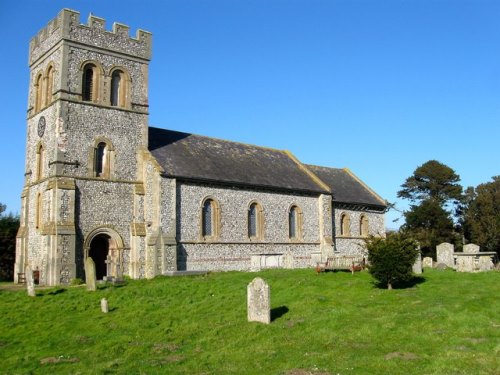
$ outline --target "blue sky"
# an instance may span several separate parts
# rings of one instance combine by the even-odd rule
[[[86,22],[89,12],[106,19],[108,30],[114,21],[130,25],[132,36],[138,27],[153,32],[153,59],[150,66],[150,125],[275,148],[289,150],[305,163],[336,167],[348,167],[385,199],[405,210],[407,203],[396,198],[400,186],[416,167],[433,158],[453,168],[461,177],[463,186],[475,186],[500,173],[500,2],[496,0],[417,0],[413,1],[369,0],[322,1],[318,0],[251,0],[82,1],[16,1],[4,0],[0,6],[0,32],[3,42],[0,69],[5,76],[0,96],[3,105],[2,128],[0,201],[15,213],[19,211],[24,169],[27,97],[29,70],[27,65],[29,40],[65,7],[81,12],[81,22]],[[387,226],[393,228],[402,223],[391,222],[400,215],[394,212],[387,214]]]

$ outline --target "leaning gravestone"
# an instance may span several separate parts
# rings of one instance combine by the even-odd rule
[[[269,324],[271,320],[270,307],[270,291],[269,286],[262,278],[256,277],[247,287],[247,314],[249,322],[255,321],[256,322],[260,322],[265,324]]]
[[[455,266],[454,255],[454,247],[452,244],[448,243],[442,243],[436,247],[437,263],[441,263],[447,266],[448,267],[454,268]]]
[[[92,258],[91,257],[87,257],[85,261],[85,274],[87,290],[90,291],[96,291],[96,273],[95,264]]]
[[[30,266],[28,265],[25,270],[25,276],[26,280],[27,292],[28,296],[35,297],[36,295],[35,289],[34,278],[32,270]]]
[[[422,274],[422,258],[421,253],[419,253],[412,268],[413,272],[413,273],[418,274]]]

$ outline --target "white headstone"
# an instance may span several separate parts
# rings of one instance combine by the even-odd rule
[[[423,267],[432,268],[433,266],[433,259],[430,257],[424,257],[422,263],[423,263]]]
[[[87,290],[92,291],[96,291],[96,273],[95,264],[92,258],[91,257],[87,257],[85,261],[85,273]]]
[[[249,322],[254,321],[269,324],[271,320],[270,307],[270,291],[269,286],[262,278],[256,277],[247,287],[247,316]]]
[[[421,253],[419,253],[412,268],[413,269],[413,273],[418,274],[422,274],[422,258]]]
[[[34,297],[36,296],[34,280],[33,272],[30,266],[28,265],[25,269],[25,276],[26,280],[27,292],[28,296]]]
[[[294,267],[294,259],[293,255],[291,251],[286,251],[283,255],[283,268],[288,269],[293,269]]]
[[[108,303],[107,299],[106,298],[102,298],[101,301],[101,310],[103,313],[107,313],[109,312]]]
[[[475,244],[468,244],[463,247],[463,253],[476,253],[480,252],[480,246],[479,246]]]
[[[454,251],[454,247],[452,244],[448,243],[442,243],[436,247],[437,263],[441,263],[447,265],[445,266],[454,268],[455,267],[454,254],[453,256]]]

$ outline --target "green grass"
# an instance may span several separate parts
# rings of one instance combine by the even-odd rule
[[[87,292],[84,287],[74,287],[39,290],[36,298],[30,298],[22,291],[0,290],[0,374],[11,374],[340,374],[500,374],[500,273],[465,274],[448,271],[427,270],[424,275],[425,280],[411,288],[388,291],[374,287],[369,273],[327,273],[316,275],[313,270],[271,270],[258,273],[215,273],[204,276],[170,278],[160,277],[153,280],[130,281],[121,287],[104,286],[95,292]],[[246,319],[246,286],[256,275],[264,278],[270,285],[272,307],[277,315],[271,324],[248,323]],[[111,312],[107,314],[100,312],[100,300],[103,296],[108,299]]]

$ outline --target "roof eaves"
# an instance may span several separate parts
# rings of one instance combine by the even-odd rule
[[[375,198],[381,202],[381,206],[387,207],[387,201],[384,199],[373,190],[360,179],[353,173],[351,172],[349,168],[343,168],[343,170],[347,173],[359,183],[372,194]]]

